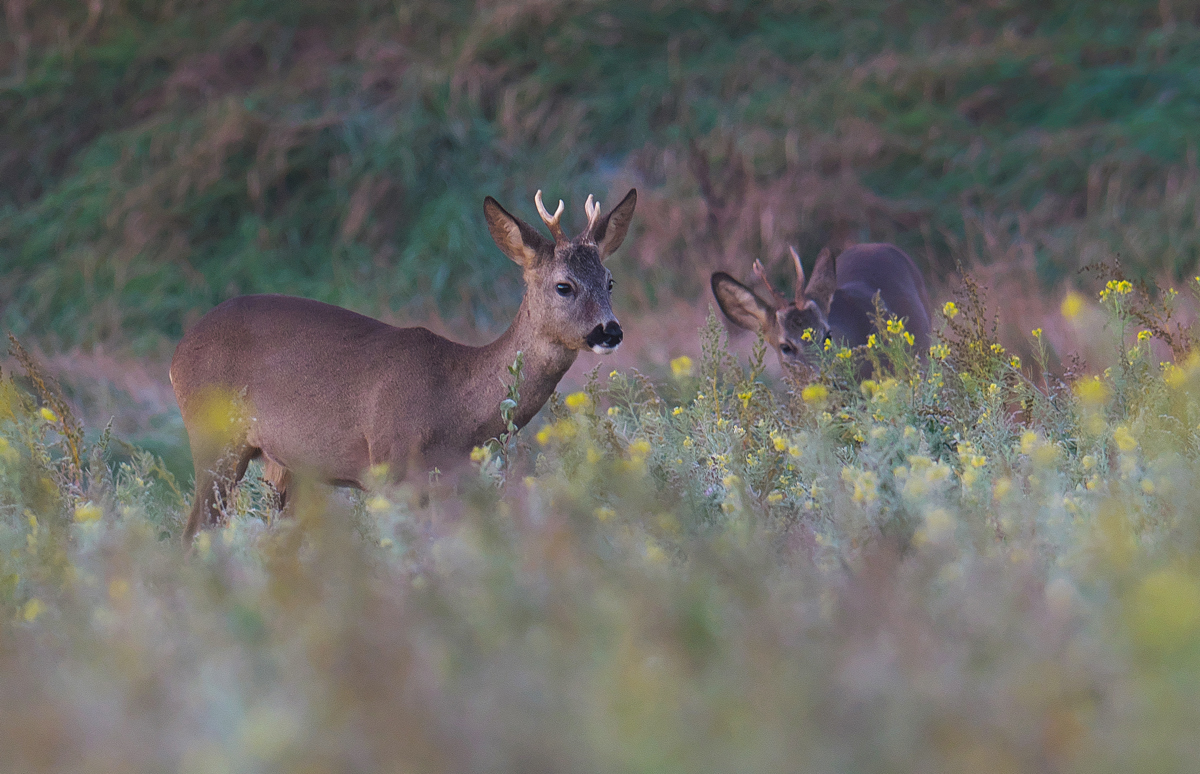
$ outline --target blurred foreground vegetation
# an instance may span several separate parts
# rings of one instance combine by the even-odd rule
[[[761,383],[761,347],[747,368],[726,355],[715,319],[704,333],[704,358],[676,358],[670,378],[656,385],[636,372],[597,374],[586,390],[553,400],[545,421],[524,431],[516,447],[477,453],[456,497],[438,493],[424,506],[412,487],[374,491],[351,500],[301,494],[295,519],[279,518],[253,476],[237,494],[228,526],[203,534],[189,557],[178,544],[186,494],[149,454],[116,463],[106,434],[91,444],[50,382],[36,399],[6,378],[0,390],[0,765],[7,772],[501,771],[1182,772],[1200,769],[1200,520],[1200,362],[1194,332],[1175,325],[1167,312],[1173,293],[1150,294],[1114,275],[1097,301],[1068,295],[1062,314],[1107,350],[1112,365],[1102,375],[1029,380],[1029,369],[993,339],[977,290],[971,284],[938,316],[941,335],[924,366],[913,357],[899,321],[884,324],[868,348],[825,351],[815,378],[780,395]],[[1160,364],[1152,348],[1166,343],[1179,353],[1178,365]],[[876,363],[874,377],[860,384],[853,377],[862,358]],[[18,351],[33,384],[40,367]],[[1044,359],[1043,336],[1035,330],[1030,347]]]
[[[1198,171],[1193,129],[1200,117],[1200,5],[1194,0],[953,2],[926,0],[643,2],[233,0],[6,0],[0,27],[0,303],[4,326],[54,349],[103,344],[162,354],[192,320],[227,296],[258,291],[292,292],[377,314],[462,316],[485,330],[506,319],[520,294],[519,277],[486,236],[479,205],[487,193],[531,219],[534,189],[565,199],[576,224],[588,191],[607,201],[633,184],[642,188],[635,235],[619,259],[621,309],[652,306],[665,296],[695,297],[712,267],[743,271],[753,257],[780,261],[794,242],[808,261],[822,245],[872,239],[898,242],[936,276],[956,264],[1019,263],[1054,284],[1081,266],[1117,253],[1138,275],[1188,272],[1197,262]]]

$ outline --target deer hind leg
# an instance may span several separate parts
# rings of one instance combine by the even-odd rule
[[[292,481],[292,472],[272,459],[265,460],[263,476],[274,488],[276,495],[276,506],[281,515],[291,515],[290,510],[285,510],[291,503],[288,497],[288,489]]]
[[[214,459],[193,449],[195,461],[195,498],[185,529],[183,538],[185,546],[189,545],[200,529],[218,524],[224,520],[224,508],[228,505],[231,492],[244,475],[251,460],[261,454],[261,450],[243,442],[225,450]]]

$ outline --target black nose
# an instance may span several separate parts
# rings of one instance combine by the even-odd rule
[[[588,347],[595,347],[614,348],[620,344],[623,338],[623,332],[618,322],[614,320],[609,322],[605,326],[598,325],[590,332],[585,341]]]

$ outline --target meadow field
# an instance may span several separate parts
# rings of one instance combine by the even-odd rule
[[[1200,169],[1200,2],[915,1],[512,1],[6,0],[0,26],[0,325],[10,337],[0,380],[0,771],[25,772],[1192,772],[1200,770]],[[292,518],[280,516],[256,465],[234,497],[227,525],[202,533],[189,553],[180,538],[192,495],[190,455],[165,370],[182,332],[219,301],[248,292],[291,292],[479,344],[504,330],[522,295],[519,270],[492,245],[482,214],[485,194],[534,223],[533,191],[564,200],[575,228],[589,192],[611,207],[632,186],[640,192],[633,229],[609,265],[626,344],[609,360],[584,353],[543,411],[515,437],[475,450],[452,491],[436,479],[343,493],[302,485]],[[933,347],[914,353],[902,320],[882,319],[869,347],[822,349],[811,372],[784,374],[765,345],[713,315],[707,277],[720,268],[748,281],[754,257],[789,289],[788,244],[811,266],[820,248],[890,240],[915,257],[935,298]],[[498,375],[519,395],[521,369]]]

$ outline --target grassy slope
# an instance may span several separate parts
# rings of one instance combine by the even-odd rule
[[[620,259],[625,304],[650,304],[665,294],[696,294],[702,271],[719,264],[741,269],[752,255],[778,259],[792,242],[808,257],[828,241],[889,238],[912,250],[929,268],[946,269],[957,261],[1027,260],[1049,281],[1115,251],[1142,270],[1183,272],[1195,265],[1198,177],[1187,135],[1200,110],[1200,35],[1195,4],[1031,2],[951,5],[944,3],[495,3],[347,4],[147,2],[108,6],[93,20],[79,3],[35,2],[0,30],[0,271],[5,325],[51,346],[133,342],[140,350],[161,348],[222,297],[259,290],[301,293],[369,311],[466,313],[486,328],[513,308],[520,278],[488,241],[478,205],[490,193],[529,216],[535,188],[565,199],[576,222],[583,195],[637,185],[644,191],[636,237]]]

